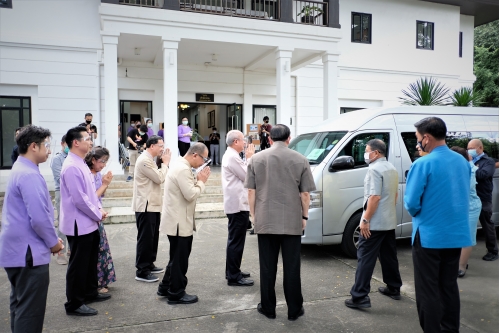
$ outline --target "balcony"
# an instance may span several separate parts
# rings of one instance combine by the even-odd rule
[[[285,22],[290,23],[327,27],[340,28],[338,13],[338,0],[321,1],[305,0],[100,0],[104,3],[112,3],[122,5],[184,11],[189,12],[253,19]]]

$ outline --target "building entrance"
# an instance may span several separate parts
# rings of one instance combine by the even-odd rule
[[[126,139],[128,132],[132,129],[134,124],[139,120],[142,124],[146,124],[146,119],[151,119],[153,110],[152,109],[152,101],[140,101],[120,100],[120,116],[121,134],[120,141],[128,146],[126,143]]]

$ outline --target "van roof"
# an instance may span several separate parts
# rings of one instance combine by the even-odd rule
[[[427,116],[452,115],[477,115],[499,116],[499,108],[473,107],[456,107],[434,106],[398,106],[396,107],[384,107],[364,109],[350,112],[345,114],[338,115],[331,119],[313,128],[312,132],[339,131],[351,131],[359,128],[372,119],[378,116],[388,114],[422,114],[423,118]]]

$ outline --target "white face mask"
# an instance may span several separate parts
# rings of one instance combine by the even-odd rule
[[[364,155],[364,159],[366,164],[370,164],[372,161],[370,159],[370,155],[373,151],[371,152],[365,152]]]
[[[183,126],[184,125],[187,125],[188,123],[188,121],[182,121]]]

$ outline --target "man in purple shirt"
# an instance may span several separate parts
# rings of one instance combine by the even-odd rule
[[[50,153],[50,130],[31,125],[22,128],[16,139],[20,155],[13,167],[7,186],[2,215],[2,229],[0,235],[0,267],[4,267],[11,285],[10,305],[11,325],[12,332],[42,332],[49,281],[49,271],[50,253],[57,253],[63,248],[62,241],[57,236],[54,227],[54,211],[50,195],[45,181],[39,170],[38,164],[46,162]]]
[[[71,249],[71,253],[66,278],[66,291],[67,301],[64,306],[68,315],[86,316],[97,315],[97,310],[90,308],[86,304],[108,300],[112,295],[98,293],[97,263],[98,259],[99,241],[98,223],[107,217],[107,213],[103,211],[95,191],[94,178],[84,159],[89,150],[91,143],[91,139],[85,127],[78,126],[70,129],[66,135],[66,142],[70,150],[61,170],[60,181],[60,190],[61,200],[59,229],[62,233],[66,235]]]

